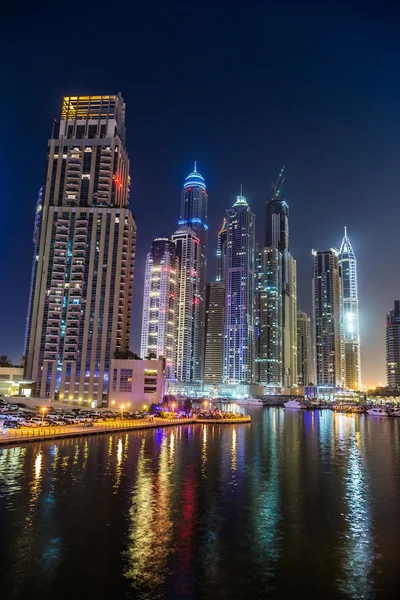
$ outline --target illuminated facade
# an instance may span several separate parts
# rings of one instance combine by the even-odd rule
[[[289,249],[289,207],[285,200],[281,199],[275,185],[273,196],[266,206],[266,247],[276,247],[282,255],[282,380],[285,387],[297,387],[297,303],[296,280],[296,262],[291,255]]]
[[[178,274],[179,288],[177,311],[176,346],[176,378],[180,381],[186,383],[201,383],[202,379],[203,355],[203,338],[204,330],[203,326],[204,316],[199,309],[203,291],[198,276],[198,264],[200,252],[200,241],[191,228],[187,227],[182,227],[171,236],[176,248],[176,253],[179,260]]]
[[[161,356],[165,358],[166,377],[174,380],[176,376],[176,326],[178,295],[178,269],[179,261],[176,255],[176,248],[175,243],[167,238],[156,238],[153,242],[150,251],[147,255],[146,261],[143,306],[141,350],[141,357],[144,358],[153,353],[157,358]]]
[[[226,261],[226,242],[227,238],[226,223],[226,219],[224,219],[221,229],[218,233],[217,242],[217,246],[216,263],[217,267],[216,280],[218,282],[225,281]]]
[[[400,301],[396,300],[394,303],[394,309],[390,310],[390,311],[386,318],[386,360],[387,382],[388,387],[392,389],[400,388]]]
[[[347,228],[345,228],[345,234],[339,252],[339,265],[341,274],[342,286],[342,328],[343,344],[342,375],[344,387],[349,390],[361,390],[360,344],[357,281],[357,261],[347,233]]]
[[[254,295],[255,245],[255,216],[252,212],[245,198],[240,195],[231,209],[227,210],[226,282],[224,349],[224,364],[223,375],[224,383],[233,384],[249,384],[253,382],[255,372],[254,355]]]
[[[180,262],[180,284],[178,314],[177,378],[188,383],[200,383],[203,378],[204,348],[206,260],[208,230],[207,217],[207,208],[208,198],[204,179],[198,171],[195,162],[193,172],[189,174],[185,181],[181,195],[181,209],[178,224],[181,228],[173,236]]]
[[[297,314],[297,381],[299,386],[308,386],[309,384],[314,382],[314,377],[312,365],[311,331],[311,326],[310,319],[306,313],[299,310]]]
[[[125,147],[125,106],[122,96],[64,97],[61,120],[54,123],[52,136],[48,144],[46,177],[42,192],[40,217],[35,225],[35,265],[33,270],[32,291],[28,314],[25,357],[25,377],[36,381],[36,392],[38,396],[91,405],[107,405],[110,362],[114,351],[129,347],[136,231],[135,221],[128,207],[129,187],[129,162]]]
[[[278,249],[274,247],[260,249],[257,253],[256,268],[255,313],[255,355],[256,379],[261,385],[281,388],[283,384],[282,351],[283,331],[282,324],[282,256]]]
[[[204,379],[204,383],[222,383],[224,334],[225,285],[223,281],[208,283],[206,287],[206,317],[205,340]]]
[[[341,331],[341,309],[342,305],[341,294],[341,286],[338,255],[338,251],[332,248],[325,251],[313,251],[314,260],[313,275],[314,344],[315,356],[316,386],[326,386],[332,390],[342,386],[342,354]]]

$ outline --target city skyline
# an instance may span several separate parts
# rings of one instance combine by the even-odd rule
[[[298,268],[298,292],[301,308],[311,315],[310,275],[312,268],[309,249],[326,247],[327,243],[339,246],[344,225],[348,225],[359,268],[360,323],[363,385],[375,385],[385,381],[385,316],[400,295],[396,258],[396,227],[400,214],[397,168],[397,143],[400,127],[397,115],[400,93],[393,73],[397,71],[399,41],[396,26],[400,5],[366,2],[361,7],[338,2],[306,11],[299,3],[284,1],[278,4],[259,5],[254,11],[223,3],[213,8],[212,19],[204,8],[203,32],[208,44],[193,44],[182,53],[182,32],[198,11],[183,3],[153,11],[150,4],[130,7],[126,18],[119,25],[119,68],[115,67],[113,52],[92,63],[90,69],[78,68],[74,61],[59,59],[67,56],[67,48],[51,53],[48,45],[57,45],[57,30],[48,28],[49,19],[60,19],[61,9],[55,5],[50,12],[40,5],[31,17],[5,29],[5,79],[13,89],[12,98],[4,102],[3,134],[8,143],[0,162],[3,215],[0,224],[0,236],[8,258],[1,261],[0,330],[7,346],[1,350],[18,362],[23,350],[27,302],[32,261],[32,228],[38,191],[42,184],[49,124],[57,115],[63,94],[105,93],[120,89],[129,108],[127,146],[131,164],[131,207],[138,224],[137,252],[132,319],[132,350],[140,352],[141,292],[137,283],[143,280],[146,254],[153,239],[176,229],[176,194],[195,158],[206,177],[210,195],[209,238],[214,241],[224,209],[233,202],[239,183],[244,182],[247,197],[258,219],[256,236],[262,241],[264,201],[270,197],[270,182],[284,163],[288,174],[284,187],[291,213],[291,244]],[[383,224],[375,218],[376,200],[383,195],[390,218]],[[102,24],[102,16],[83,6],[81,13],[95,27]],[[14,160],[21,153],[21,139],[29,139],[29,160]],[[207,93],[188,93],[194,86],[193,70]],[[69,31],[70,45],[78,47],[81,42],[77,29]],[[285,23],[285,37],[277,26],[263,35],[269,23]],[[214,272],[214,251],[209,250],[209,272]],[[389,248],[371,241],[384,238]],[[245,93],[238,94],[238,82]]]

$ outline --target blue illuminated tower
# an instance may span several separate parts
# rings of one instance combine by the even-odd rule
[[[254,286],[255,250],[255,217],[245,198],[241,194],[237,199],[232,208],[228,209],[226,227],[227,234],[226,251],[226,281],[224,352],[223,377],[225,383],[232,384],[251,384],[254,379]]]
[[[360,348],[359,321],[357,283],[357,261],[345,227],[344,236],[338,255],[341,274],[342,286],[342,320],[343,354],[342,366],[343,372],[343,383],[346,389],[357,390],[361,389]]]
[[[180,262],[179,272],[181,285],[178,309],[178,329],[177,356],[177,378],[188,383],[201,383],[203,378],[204,340],[205,318],[205,290],[207,239],[207,204],[208,198],[204,179],[197,169],[196,161],[193,170],[187,177],[182,190],[180,218],[178,222],[180,229],[174,234],[173,239],[177,247],[177,252]],[[193,236],[188,235],[188,230],[193,232]]]

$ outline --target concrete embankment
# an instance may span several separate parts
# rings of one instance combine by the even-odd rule
[[[101,434],[106,433],[113,433],[154,428],[183,425],[188,424],[234,424],[249,423],[252,418],[247,416],[235,419],[191,419],[193,418],[175,420],[158,418],[138,421],[120,421],[95,424],[90,427],[73,426],[11,429],[7,429],[6,433],[2,435],[0,429],[0,445],[6,445],[66,438]]]

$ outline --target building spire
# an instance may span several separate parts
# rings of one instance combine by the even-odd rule
[[[242,189],[243,185],[242,187],[242,184],[240,184],[240,196],[243,196]]]
[[[344,229],[344,237],[347,238],[347,226],[345,226]]]
[[[194,161],[194,172],[198,171],[197,170],[197,161]]]

